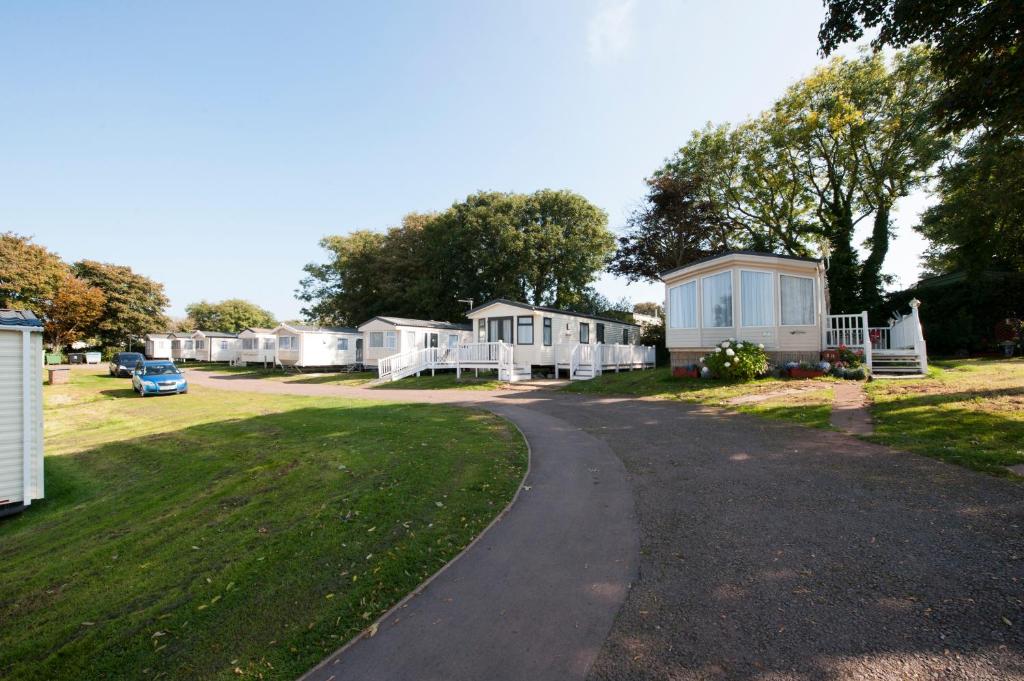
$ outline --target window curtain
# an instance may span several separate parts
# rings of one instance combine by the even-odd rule
[[[814,325],[814,280],[809,278],[780,275],[781,310],[781,324],[786,325],[802,325],[809,326]]]
[[[728,271],[702,279],[703,303],[702,307],[703,319],[703,327],[708,328],[733,327],[732,300],[732,272]]]
[[[671,328],[693,329],[697,327],[696,302],[696,281],[673,287],[669,290],[669,315]]]
[[[765,272],[741,271],[741,315],[742,325],[746,327],[765,327],[774,325],[772,274]]]

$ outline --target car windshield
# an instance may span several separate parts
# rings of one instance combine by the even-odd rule
[[[162,364],[158,365],[150,365],[145,367],[145,375],[162,375],[177,374],[178,372],[177,368],[172,364]]]
[[[139,354],[128,354],[126,353],[117,355],[116,360],[120,365],[126,365],[143,360],[143,356]]]

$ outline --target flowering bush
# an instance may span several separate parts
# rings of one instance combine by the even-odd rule
[[[858,368],[863,362],[863,350],[857,349],[856,351],[852,350],[845,345],[840,345],[836,352],[837,359],[834,363],[834,367],[849,368]]]
[[[768,358],[763,346],[752,342],[730,339],[717,345],[713,351],[701,359],[702,365],[709,370],[714,377],[738,380],[751,380],[766,373],[768,369]]]

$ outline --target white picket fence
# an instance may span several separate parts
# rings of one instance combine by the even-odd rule
[[[910,313],[898,315],[891,320],[888,327],[869,327],[867,311],[856,314],[828,315],[823,332],[823,347],[828,348],[837,348],[841,346],[862,350],[865,363],[873,369],[879,369],[874,360],[891,361],[893,356],[909,357],[912,364],[916,363],[917,368],[922,374],[927,372],[927,350],[918,310],[920,302],[914,299],[910,304]]]
[[[399,353],[378,360],[378,382],[395,381],[423,371],[455,368],[459,373],[463,369],[495,369],[503,376],[513,376],[513,346],[503,342],[465,344],[455,347],[437,347],[423,348]]]

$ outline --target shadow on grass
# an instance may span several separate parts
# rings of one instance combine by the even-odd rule
[[[129,398],[133,397],[137,398],[139,397],[135,390],[130,387],[129,388],[107,389],[99,391],[99,394],[113,398]]]
[[[249,677],[295,678],[360,630],[461,549],[510,499],[525,470],[525,448],[516,430],[490,414],[432,405],[373,405],[350,403],[203,424],[170,432],[111,442],[87,451],[46,459],[46,497],[18,516],[0,521],[0,555],[5,556],[0,583],[0,665],[4,678],[234,678],[236,667]]]

